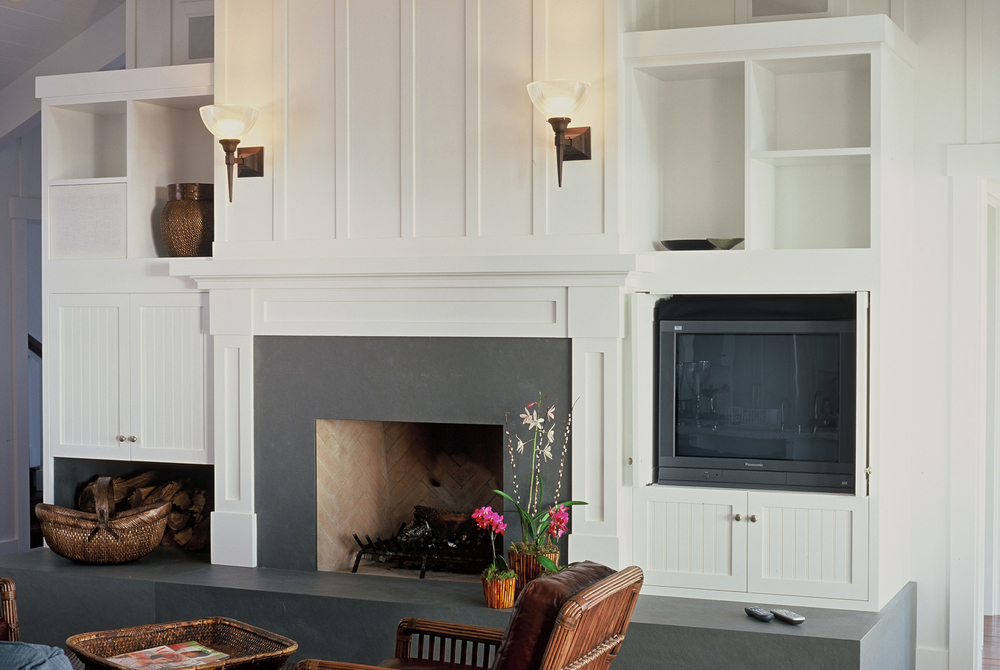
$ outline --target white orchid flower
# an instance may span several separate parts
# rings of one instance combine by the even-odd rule
[[[523,451],[525,444],[521,439],[519,436],[517,439],[517,452],[519,453],[523,453]]]

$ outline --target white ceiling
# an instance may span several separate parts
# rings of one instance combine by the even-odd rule
[[[121,4],[124,0],[0,0],[0,89],[5,87],[18,77]]]

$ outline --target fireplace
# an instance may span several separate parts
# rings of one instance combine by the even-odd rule
[[[483,557],[492,555],[470,516],[474,509],[486,505],[502,510],[501,497],[493,492],[503,486],[503,441],[501,425],[451,424],[323,419],[316,421],[317,515],[317,570],[340,571],[358,568],[358,552],[368,544],[367,559],[398,565],[412,563],[402,557],[421,556],[421,567],[442,568],[448,571],[481,571]],[[465,516],[464,523],[441,523],[445,518]]]
[[[255,506],[257,513],[258,564],[265,567],[311,570],[319,569],[317,518],[317,421],[332,418],[353,422],[477,425],[498,429],[508,411],[514,416],[541,391],[561,412],[571,405],[571,340],[558,338],[414,337],[300,337],[271,336],[254,339]],[[512,509],[504,510],[511,528],[516,530],[518,523]],[[503,460],[502,482],[510,482],[510,462]],[[555,478],[559,463],[546,463],[546,476]],[[358,530],[347,525],[341,530],[352,534]]]

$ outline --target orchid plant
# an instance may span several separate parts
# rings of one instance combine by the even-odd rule
[[[486,506],[473,511],[472,518],[476,521],[479,528],[490,532],[491,540],[491,547],[493,554],[493,559],[489,566],[483,570],[482,577],[487,580],[498,579],[506,579],[515,577],[516,573],[508,568],[506,561],[496,553],[496,538],[497,534],[503,535],[507,526],[499,513],[493,511],[491,506]]]
[[[523,437],[511,431],[508,420],[505,416],[505,429],[513,476],[513,496],[499,490],[494,491],[514,504],[519,516],[523,541],[511,545],[512,552],[535,555],[541,565],[552,572],[558,570],[554,561],[540,554],[557,552],[556,541],[568,530],[569,506],[588,504],[583,501],[559,501],[572,421],[572,407],[568,414],[566,424],[562,434],[562,448],[553,504],[545,508],[542,504],[544,494],[543,490],[542,463],[554,459],[553,448],[556,442],[555,415],[556,409],[554,405],[543,408],[543,396],[539,393],[539,400],[528,404],[520,415],[522,421],[521,426],[527,426],[528,433]],[[530,457],[530,473],[526,498],[522,498],[517,479],[517,460],[514,455],[515,451],[524,458]]]

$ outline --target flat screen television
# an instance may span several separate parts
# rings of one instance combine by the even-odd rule
[[[823,296],[676,296],[659,301],[656,307],[658,344],[657,480],[659,484],[854,493],[855,483],[856,425],[856,297],[852,294]]]

